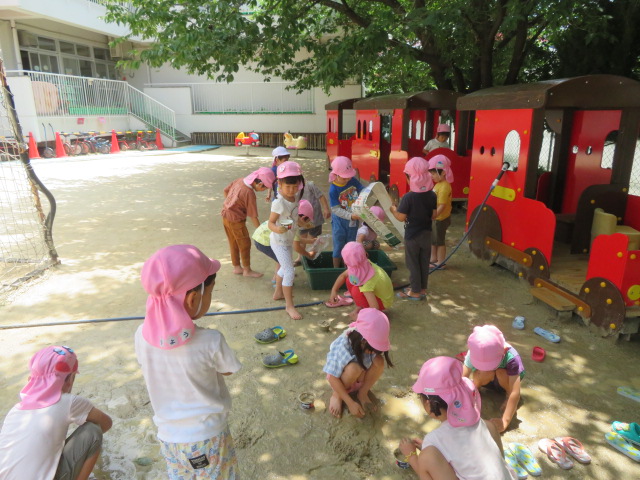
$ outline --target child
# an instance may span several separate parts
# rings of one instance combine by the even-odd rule
[[[314,227],[307,229],[301,226],[300,234],[301,238],[316,238],[322,234],[322,226],[325,220],[331,217],[331,211],[326,198],[320,189],[313,182],[309,181],[305,185],[303,200],[307,200],[311,205],[314,214],[309,217]],[[298,266],[302,263],[300,255],[294,263],[294,266]]]
[[[108,431],[112,425],[111,417],[94,407],[90,401],[71,393],[78,370],[78,360],[72,348],[64,346],[49,346],[36,353],[29,362],[30,374],[27,385],[20,392],[21,400],[6,415],[0,435],[0,479],[5,480],[47,479],[62,479],[87,480],[99,456],[104,432]],[[68,428],[72,423],[80,426],[65,440]]]
[[[314,258],[315,252],[307,252],[303,244],[311,244],[315,242],[315,238],[312,237],[302,238],[301,233],[303,228],[310,226],[309,218],[313,218],[313,208],[307,200],[301,200],[299,204],[298,225],[301,230],[294,237],[293,248],[299,255],[304,256],[310,259]],[[267,220],[260,225],[254,232],[253,236],[254,244],[258,250],[274,260],[276,264],[275,272],[272,280],[275,285],[276,281],[276,275],[280,267],[277,258],[270,245],[270,231]],[[307,229],[308,232],[313,229]]]
[[[343,273],[338,276],[331,291],[329,300],[326,305],[331,307],[340,305],[339,289],[345,284],[357,308],[349,315],[355,320],[360,310],[364,308],[372,308],[382,310],[388,309],[392,306],[394,298],[393,293],[393,286],[390,278],[383,269],[369,260],[362,244],[355,242],[350,242],[345,245],[341,253],[347,268]]]
[[[293,284],[295,273],[292,257],[292,247],[298,226],[297,222],[298,216],[298,206],[300,198],[304,193],[304,179],[299,163],[288,161],[281,164],[278,168],[277,176],[280,193],[277,199],[272,202],[268,226],[271,231],[270,238],[271,247],[277,258],[280,268],[276,275],[276,288],[273,299],[278,300],[285,299],[287,314],[294,320],[298,320],[303,317],[295,308],[293,301]]]
[[[388,354],[390,349],[389,336],[390,326],[387,316],[378,310],[370,308],[360,310],[356,321],[350,324],[348,329],[332,342],[323,371],[327,374],[327,379],[333,392],[330,401],[329,410],[334,417],[341,418],[344,402],[352,415],[361,418],[365,415],[367,405],[371,404],[374,411],[376,410],[369,397],[370,390],[383,373],[385,361],[389,367],[393,367]],[[349,395],[357,391],[357,402]]]
[[[246,277],[260,278],[263,274],[252,270],[250,264],[251,238],[246,227],[246,217],[250,218],[256,229],[260,224],[258,217],[255,191],[264,191],[273,185],[275,178],[271,170],[265,167],[261,167],[246,177],[237,179],[224,189],[224,195],[225,199],[221,213],[224,228],[229,244],[234,274],[241,274]]]
[[[277,170],[278,166],[290,159],[290,153],[285,147],[279,146],[272,151],[273,162],[272,163],[271,170],[275,178],[277,175]],[[272,187],[270,187],[267,193],[266,200],[268,202],[277,198],[277,188],[278,186],[276,182]]]
[[[448,140],[450,136],[451,129],[448,124],[439,124],[437,128],[437,133],[435,138],[428,141],[426,145],[424,146],[423,151],[425,155],[434,150],[438,148],[449,148]]]
[[[397,220],[405,222],[405,261],[410,274],[410,288],[397,293],[396,297],[408,300],[421,300],[426,298],[429,270],[429,257],[431,253],[431,233],[433,212],[436,208],[436,196],[432,189],[432,180],[429,174],[427,161],[420,157],[414,157],[406,163],[404,171],[408,178],[410,189],[403,197],[398,207],[392,206],[390,210]]]
[[[477,388],[490,384],[498,390],[506,392],[506,399],[501,408],[503,413],[501,418],[494,418],[490,420],[497,428],[498,432],[502,433],[506,430],[516,412],[520,398],[521,381],[525,374],[525,370],[521,359],[517,351],[505,341],[503,334],[498,328],[492,325],[475,326],[473,332],[468,339],[468,351],[464,360],[464,369],[463,373],[465,377],[471,377]]]
[[[200,328],[193,321],[202,317],[209,309],[217,272],[220,268],[220,262],[209,258],[193,245],[173,245],[159,250],[146,261],[142,269],[141,282],[148,295],[145,320],[135,333],[135,351],[140,364],[154,412],[153,420],[157,427],[161,450],[167,465],[168,476],[171,480],[186,478],[211,478],[236,479],[237,461],[227,419],[231,406],[231,399],[223,378],[238,371],[242,366],[220,332],[211,328]]]
[[[377,240],[377,233],[370,228],[364,221],[357,231],[356,241],[362,244],[365,250],[380,249],[380,244]],[[377,217],[380,221],[384,221],[386,217],[384,210],[378,206],[372,206],[370,209],[371,213]]]
[[[330,188],[329,194],[332,218],[333,256],[333,268],[340,268],[342,264],[341,252],[346,243],[356,241],[359,217],[351,212],[351,207],[362,188],[361,182],[354,178],[356,173],[349,158],[342,156],[338,156],[331,163],[332,171],[329,175]]]
[[[444,262],[446,255],[446,247],[445,240],[446,232],[451,223],[452,201],[452,190],[450,184],[454,181],[449,158],[443,155],[437,155],[429,160],[429,171],[435,185],[433,189],[437,196],[437,208],[434,218],[435,219],[432,237],[431,258],[431,266],[444,269]]]
[[[462,367],[458,360],[448,357],[436,357],[424,363],[419,373],[418,379],[413,386],[413,391],[418,394],[423,407],[429,417],[441,421],[441,425],[427,434],[422,441],[418,438],[411,440],[406,438],[401,441],[399,447],[406,460],[421,479],[500,480],[514,480],[518,477],[509,468],[504,461],[501,440],[494,426],[480,418],[481,397],[472,382],[462,376]]]

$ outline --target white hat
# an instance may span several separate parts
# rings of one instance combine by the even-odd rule
[[[288,155],[291,155],[289,151],[284,147],[280,146],[278,146],[272,151],[272,155],[274,158],[276,157]]]

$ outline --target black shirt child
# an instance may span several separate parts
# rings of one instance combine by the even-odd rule
[[[407,215],[405,222],[405,239],[412,239],[424,230],[432,231],[432,217],[433,213],[437,208],[437,195],[433,190],[425,192],[407,192],[403,197],[397,209],[398,212]]]

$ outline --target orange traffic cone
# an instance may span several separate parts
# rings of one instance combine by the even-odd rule
[[[55,132],[55,141],[56,157],[58,158],[67,157],[62,140],[60,137],[59,132]]]
[[[118,140],[117,135],[115,130],[112,130],[111,145],[110,153],[112,154],[116,153],[120,153],[119,143]]]
[[[156,140],[155,142],[159,150],[165,149],[162,143],[161,134],[159,129],[156,129]]]
[[[29,132],[29,146],[28,151],[30,160],[31,159],[39,159],[41,158],[39,154],[36,142],[32,132]]]

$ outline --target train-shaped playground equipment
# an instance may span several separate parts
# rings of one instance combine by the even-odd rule
[[[474,255],[512,270],[531,284],[531,293],[563,315],[575,315],[603,335],[629,335],[640,330],[640,82],[613,75],[592,75],[527,84],[496,87],[464,95],[444,91],[346,100],[327,104],[327,160],[339,155],[350,156],[362,179],[385,182],[392,197],[400,197],[409,189],[402,169],[409,158],[422,155],[422,146],[434,136],[439,122],[452,125],[451,148],[434,150],[426,158],[441,152],[451,158],[454,171],[454,198],[467,200],[467,228],[474,222],[467,241]],[[345,113],[355,114],[355,134],[348,137],[343,133]],[[505,171],[496,186],[491,187],[504,165]]]

